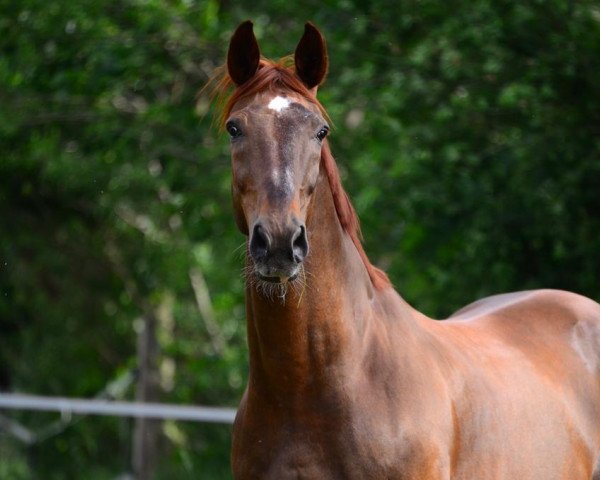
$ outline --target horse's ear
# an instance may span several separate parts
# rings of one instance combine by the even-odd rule
[[[322,82],[328,70],[328,57],[325,39],[318,29],[312,23],[306,22],[304,33],[296,48],[295,55],[295,70],[297,75],[309,89],[316,89]]]
[[[227,59],[227,67],[229,75],[236,85],[241,85],[251,78],[256,72],[258,68],[260,57],[260,50],[255,36],[253,32],[253,25],[251,21],[245,21],[238,26],[230,41]]]

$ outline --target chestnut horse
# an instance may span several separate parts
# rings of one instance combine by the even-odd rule
[[[243,22],[230,41],[226,70],[216,90],[226,96],[221,103],[223,124],[231,137],[233,202],[236,224],[247,237],[246,291],[249,379],[233,428],[232,467],[236,479],[357,479],[568,480],[600,478],[600,305],[587,298],[563,291],[543,290],[512,293],[487,298],[467,306],[444,321],[433,321],[411,307],[394,291],[386,275],[370,263],[361,244],[357,217],[343,188],[325,137],[328,133],[327,115],[315,95],[327,72],[328,60],[324,36],[309,22],[296,49],[293,66],[262,59],[251,22]]]

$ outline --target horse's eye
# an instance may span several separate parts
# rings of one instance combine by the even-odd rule
[[[241,130],[234,122],[230,121],[231,122],[227,122],[226,127],[227,131],[232,139],[240,136],[242,134]]]
[[[329,131],[329,127],[328,126],[324,126],[317,134],[317,138],[321,141],[326,137]]]

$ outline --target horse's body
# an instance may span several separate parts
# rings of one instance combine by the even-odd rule
[[[249,272],[246,294],[250,371],[249,382],[235,422],[232,455],[233,472],[237,479],[420,479],[507,480],[596,479],[600,452],[600,305],[576,294],[549,290],[514,293],[487,298],[466,307],[444,322],[433,321],[412,308],[393,290],[384,274],[368,263],[358,239],[354,214],[341,188],[333,160],[323,138],[321,110],[313,96],[327,68],[306,66],[307,59],[326,58],[322,37],[310,24],[296,52],[296,76],[305,83],[304,91],[286,77],[263,85],[255,78],[281,67],[258,60],[258,48],[249,23],[244,23],[233,36],[228,62],[229,74],[237,88],[226,110],[233,151],[233,193],[237,224],[249,237],[247,261]],[[302,140],[305,120],[319,139]],[[291,282],[285,301],[268,295],[270,284],[282,296]]]

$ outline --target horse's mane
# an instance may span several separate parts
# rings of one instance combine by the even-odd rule
[[[253,77],[240,86],[236,86],[229,76],[225,67],[220,67],[213,78],[207,86],[212,86],[212,94],[216,101],[219,127],[223,127],[235,104],[241,99],[252,96],[263,91],[279,91],[284,90],[296,92],[318,107],[324,116],[328,118],[327,113],[321,104],[298,77],[294,74],[293,61],[289,56],[277,62],[261,58],[257,72]],[[385,272],[371,264],[362,245],[359,219],[342,185],[338,168],[328,144],[325,139],[321,153],[321,165],[327,176],[334,202],[338,218],[343,229],[351,238],[367,270],[374,287],[379,290],[389,287],[391,283]]]

